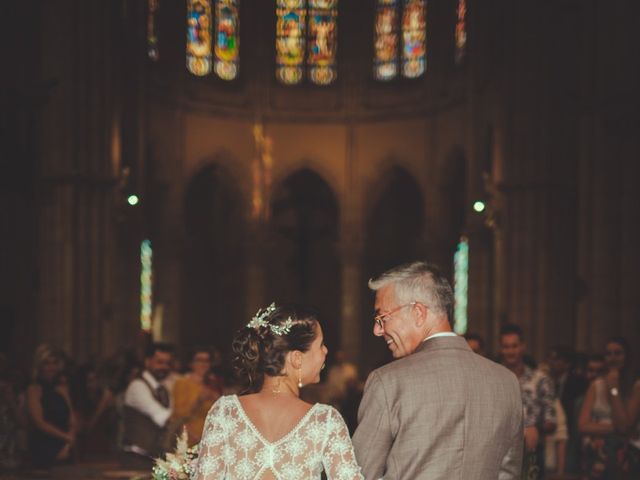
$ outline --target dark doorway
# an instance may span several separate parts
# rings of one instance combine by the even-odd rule
[[[267,262],[269,266],[267,291],[270,299],[279,302],[293,302],[310,304],[319,310],[324,329],[325,341],[329,348],[335,350],[339,347],[340,299],[341,284],[340,264],[337,248],[339,221],[338,203],[331,188],[319,175],[307,168],[290,175],[275,191],[272,201],[271,231],[273,240],[270,257]]]
[[[364,264],[365,280],[378,275],[386,270],[399,264],[419,259],[423,250],[423,234],[425,220],[423,196],[419,186],[411,175],[402,168],[394,167],[381,179],[379,187],[375,190],[380,192],[367,217]],[[363,328],[362,351],[366,353],[362,362],[368,369],[377,367],[391,358],[384,341],[372,335],[373,323],[374,295],[363,281],[362,316],[365,322],[365,328]]]
[[[209,165],[194,176],[186,190],[185,199],[185,224],[187,235],[185,257],[184,291],[182,297],[182,337],[184,345],[214,345],[225,351],[229,349],[233,334],[244,323],[246,295],[244,235],[245,235],[244,208],[240,192],[231,176],[219,165]]]

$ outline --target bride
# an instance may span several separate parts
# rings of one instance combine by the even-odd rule
[[[319,480],[324,469],[329,480],[364,480],[355,459],[353,448],[345,422],[337,410],[327,405],[306,403],[299,398],[299,391],[304,384],[318,383],[327,353],[320,324],[312,310],[299,306],[271,306],[257,312],[250,323],[238,332],[233,342],[234,366],[238,374],[248,384],[247,394],[239,397],[235,395],[221,397],[209,411],[204,428],[193,480],[245,479],[266,480]]]

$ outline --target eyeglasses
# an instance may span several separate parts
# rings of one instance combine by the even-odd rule
[[[379,315],[374,316],[374,321],[380,328],[384,328],[384,325],[390,316],[404,308],[408,306],[413,306],[421,302],[409,302],[411,303],[404,304],[393,309],[385,313],[377,314]]]

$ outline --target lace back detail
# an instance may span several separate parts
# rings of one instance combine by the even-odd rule
[[[314,405],[293,429],[278,441],[272,443],[265,440],[245,414],[237,396],[223,396],[216,402],[208,414],[201,443],[195,480],[217,480],[221,479],[238,480],[318,480],[324,467],[329,479],[342,480],[363,479],[357,466],[347,428],[340,414],[331,406],[320,404]]]

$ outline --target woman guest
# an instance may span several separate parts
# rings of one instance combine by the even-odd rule
[[[79,444],[80,456],[85,457],[95,457],[112,451],[115,440],[115,424],[116,420],[115,407],[115,397],[112,391],[101,382],[96,365],[90,362],[79,367],[75,376],[71,393],[72,400],[77,417],[80,440]]]
[[[289,306],[277,307],[273,304],[264,310],[259,310],[250,323],[238,332],[233,343],[234,361],[237,372],[247,386],[247,394],[239,397],[235,395],[223,396],[215,403],[208,416],[200,444],[198,461],[192,480],[219,480],[227,478],[249,478],[291,480],[319,480],[324,469],[331,480],[359,480],[364,479],[356,462],[352,444],[344,421],[336,409],[328,405],[306,403],[299,398],[301,387],[306,384],[318,383],[327,353],[323,340],[323,333],[315,313],[308,308]]]
[[[221,392],[207,381],[211,365],[210,351],[203,348],[198,348],[192,351],[189,360],[190,371],[184,376],[176,380],[173,391],[174,419],[172,423],[174,431],[179,430],[179,426],[184,425],[188,434],[188,441],[190,446],[199,443],[206,416],[213,403],[220,397]]]
[[[34,465],[40,467],[48,467],[58,462],[69,460],[75,443],[75,421],[67,383],[61,374],[63,368],[62,356],[47,345],[41,345],[36,350],[34,357],[32,375],[32,381],[27,390],[27,407],[31,423],[30,440],[30,451]]]
[[[612,337],[606,342],[605,353],[606,373],[593,381],[587,392],[581,409],[579,421],[579,430],[584,436],[584,470],[590,479],[613,478],[617,479],[640,478],[640,443],[638,427],[638,411],[640,404],[640,382],[635,381],[631,368],[629,344],[621,337]]]

